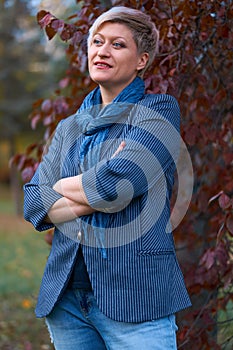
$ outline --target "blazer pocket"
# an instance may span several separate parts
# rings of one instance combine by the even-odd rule
[[[163,256],[170,255],[174,254],[174,251],[172,250],[163,251],[147,250],[140,250],[139,252],[138,250],[138,255],[143,257],[152,256]]]
[[[141,245],[139,251],[145,252],[145,254],[150,255],[157,255],[166,254],[166,252],[174,252],[174,242],[172,233],[163,232],[161,229],[159,232],[155,229],[156,230],[151,230],[145,234],[141,236]]]

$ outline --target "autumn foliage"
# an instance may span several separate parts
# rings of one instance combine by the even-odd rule
[[[37,17],[40,27],[45,30],[50,41],[55,35],[67,43],[66,52],[69,65],[63,79],[59,81],[53,97],[35,102],[30,117],[32,130],[39,124],[44,124],[44,140],[28,147],[24,154],[15,155],[14,161],[22,175],[23,181],[29,181],[40,161],[44,145],[52,134],[58,122],[76,111],[85,96],[94,86],[87,74],[86,41],[88,29],[96,17],[111,6],[122,5],[140,9],[151,15],[160,32],[160,52],[146,76],[146,87],[148,92],[157,93],[170,93],[178,99],[182,113],[182,137],[188,148],[192,161],[194,176],[194,186],[192,199],[187,214],[174,233],[178,253],[189,291],[193,301],[193,307],[183,313],[179,320],[180,328],[178,335],[179,349],[199,350],[210,349],[231,349],[233,342],[233,311],[229,314],[229,308],[233,309],[233,289],[232,285],[233,275],[233,170],[233,71],[233,8],[232,1],[199,0],[115,1],[103,2],[86,0],[85,2],[77,1],[77,11],[65,20],[59,19],[45,10],[39,12]]]

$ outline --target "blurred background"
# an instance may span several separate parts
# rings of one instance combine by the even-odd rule
[[[65,18],[67,9],[72,10],[72,6],[75,6],[75,1],[69,0],[64,1],[14,0],[0,0],[0,7],[0,242],[1,246],[0,263],[0,349],[45,349],[51,349],[49,337],[42,321],[35,319],[34,312],[35,302],[43,270],[50,247],[45,243],[43,234],[36,233],[31,225],[26,223],[22,217],[22,182],[20,174],[13,168],[9,168],[9,161],[15,154],[24,152],[28,145],[40,140],[43,136],[39,126],[34,132],[31,128],[29,117],[34,102],[39,99],[51,94],[54,88],[54,83],[59,80],[66,67],[65,53],[61,41],[54,40],[49,43],[44,33],[37,24],[36,15],[40,9],[45,9]]]

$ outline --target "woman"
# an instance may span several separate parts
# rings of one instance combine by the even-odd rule
[[[90,76],[98,85],[85,99],[78,112],[60,123],[48,151],[30,183],[25,185],[25,218],[40,231],[55,227],[53,242],[41,285],[36,311],[37,317],[45,317],[56,350],[97,349],[176,349],[176,327],[174,313],[189,306],[190,302],[176,257],[169,221],[170,213],[170,199],[176,160],[179,152],[179,108],[175,99],[168,95],[149,95],[144,92],[143,74],[153,60],[158,48],[158,33],[150,18],[140,11],[122,7],[114,7],[97,18],[90,30],[88,41],[88,61]]]

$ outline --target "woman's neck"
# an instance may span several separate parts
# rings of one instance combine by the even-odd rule
[[[100,86],[101,95],[102,99],[102,102],[103,106],[111,103],[113,100],[119,93],[118,91],[110,90],[109,88],[107,89],[103,88],[105,87]]]

